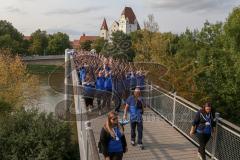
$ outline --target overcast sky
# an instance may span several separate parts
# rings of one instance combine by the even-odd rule
[[[6,0],[0,0],[0,19],[9,21],[21,32],[25,35],[29,35],[37,29],[39,28],[45,30],[49,33],[53,33],[59,31],[69,34],[71,39],[78,39],[82,33],[86,33],[88,35],[98,35],[100,27],[104,17],[106,17],[108,25],[110,26],[113,20],[118,20],[123,9],[126,6],[132,7],[141,26],[146,19],[148,14],[153,14],[160,27],[160,32],[165,32],[170,31],[176,33],[184,32],[187,27],[191,29],[201,28],[206,20],[208,20],[213,23],[217,21],[225,21],[232,9],[240,4],[240,0]]]

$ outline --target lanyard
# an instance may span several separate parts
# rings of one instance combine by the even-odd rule
[[[113,127],[113,131],[115,135],[116,139],[116,141],[119,141],[119,136],[118,138],[117,131],[116,133]]]
[[[209,112],[208,116],[207,114],[205,118],[204,115],[201,113],[200,113],[203,118],[207,123],[208,121],[209,123],[211,114]]]

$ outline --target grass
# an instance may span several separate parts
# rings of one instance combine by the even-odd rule
[[[53,72],[58,73],[64,72],[64,68],[61,66],[52,65],[48,65],[32,64],[28,64],[27,67],[28,72],[32,74],[48,74]]]

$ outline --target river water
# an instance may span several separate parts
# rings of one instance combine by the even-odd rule
[[[39,79],[39,88],[40,96],[35,100],[31,103],[31,108],[35,108],[39,109],[40,112],[46,112],[48,113],[55,112],[55,108],[59,102],[60,103],[64,99],[63,88],[64,84],[63,77],[63,73],[55,73],[51,75],[45,74],[38,75]]]

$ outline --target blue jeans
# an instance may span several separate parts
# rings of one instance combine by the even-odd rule
[[[139,122],[131,122],[131,141],[135,141],[136,133],[136,128],[137,126],[138,137],[138,141],[137,139],[138,144],[142,144],[143,129],[143,122],[141,121]]]

